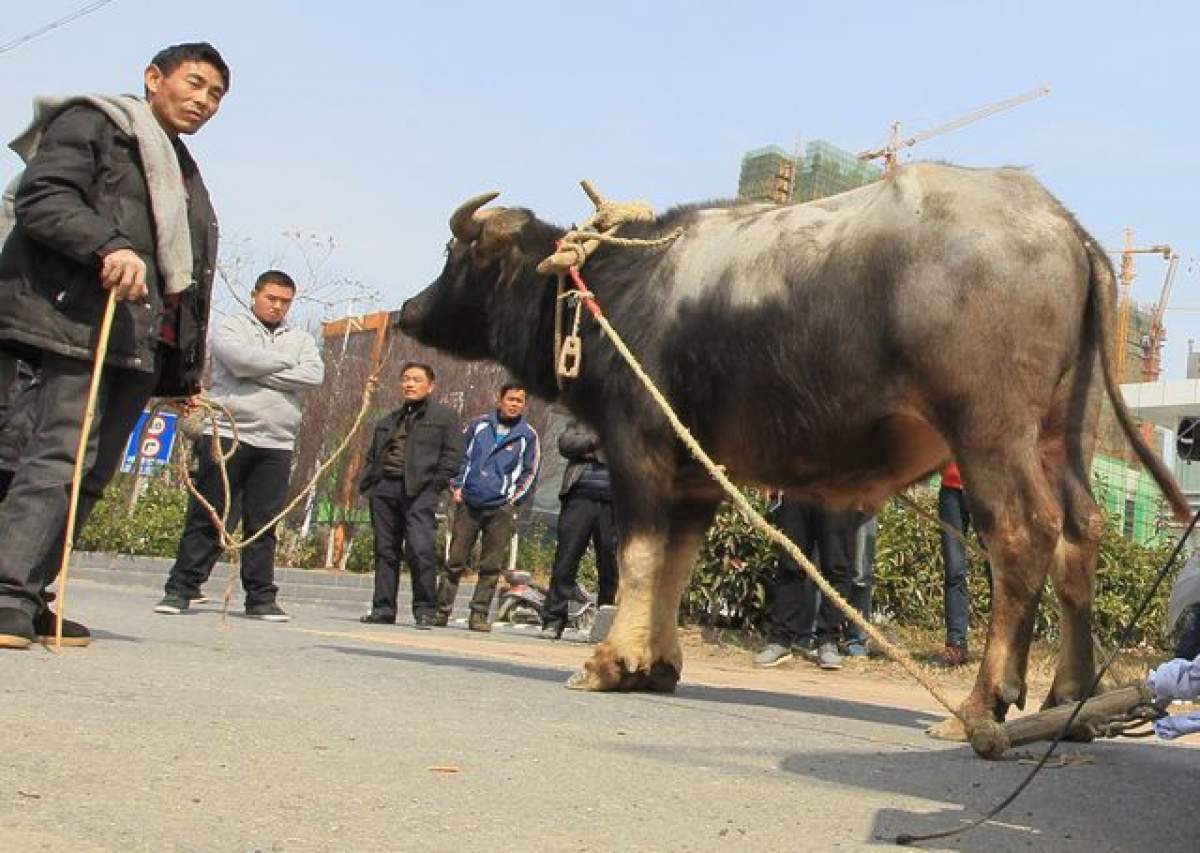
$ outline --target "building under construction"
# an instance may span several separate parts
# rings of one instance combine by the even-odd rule
[[[778,146],[770,146],[749,152],[742,159],[738,193],[740,199],[778,203],[805,202],[847,191],[882,178],[883,170],[868,162],[860,161],[856,155],[822,140],[814,140],[806,145],[802,154],[790,155]]]

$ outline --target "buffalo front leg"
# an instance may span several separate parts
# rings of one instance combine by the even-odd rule
[[[678,506],[668,513],[669,523],[665,529],[634,530],[626,536],[620,548],[618,610],[610,633],[579,672],[569,680],[568,686],[576,689],[671,692],[679,680],[682,668],[682,656],[678,636],[678,614],[681,597],[691,576],[694,562],[716,506],[705,503]]]

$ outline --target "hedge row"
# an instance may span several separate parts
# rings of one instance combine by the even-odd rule
[[[683,602],[683,617],[689,621],[747,629],[759,629],[765,615],[769,583],[776,557],[774,547],[729,506],[724,506],[709,532]],[[880,514],[875,566],[874,604],[877,615],[898,625],[937,630],[943,623],[943,571],[938,530],[930,521],[893,500]],[[81,536],[79,548],[152,556],[174,557],[187,502],[181,489],[162,479],[151,480],[133,511],[129,511],[128,480],[118,480],[98,505]],[[1114,642],[1171,549],[1171,543],[1142,547],[1123,538],[1116,524],[1109,522],[1101,542],[1094,622],[1097,636],[1104,643]],[[304,567],[322,566],[325,554],[324,532],[304,539],[287,528],[280,533],[280,564]],[[1170,584],[1164,584],[1133,636],[1132,644],[1169,648],[1169,638],[1161,628]],[[546,578],[553,555],[553,544],[542,529],[522,537],[517,564]],[[991,605],[985,565],[976,555],[969,555],[969,577],[972,624],[984,625]],[[373,543],[369,528],[357,530],[346,567],[354,572],[373,569]],[[1052,594],[1043,595],[1035,626],[1037,636],[1055,639],[1059,615]],[[925,490],[913,498],[928,514],[936,515],[936,495]],[[581,573],[585,583],[594,583],[594,562],[590,554]],[[766,506],[753,493],[751,498],[761,510]],[[439,531],[439,554],[445,533]]]

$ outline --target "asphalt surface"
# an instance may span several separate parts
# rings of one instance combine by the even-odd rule
[[[583,643],[551,643],[512,629],[471,635],[460,626],[421,633],[408,626],[362,626],[360,605],[310,602],[289,603],[295,621],[278,626],[231,615],[224,625],[215,603],[178,617],[154,615],[154,592],[78,580],[71,585],[70,613],[91,625],[97,641],[89,648],[0,653],[0,851],[318,851],[853,850],[887,846],[898,833],[952,829],[1003,798],[1030,769],[1018,757],[997,763],[978,760],[967,747],[928,739],[923,729],[941,717],[917,689],[866,678],[851,667],[831,676],[802,663],[785,670],[754,672],[740,658],[723,661],[693,654],[676,695],[598,695],[565,690],[562,681],[589,651]],[[1068,761],[1044,772],[998,822],[928,848],[953,850],[1166,851],[1200,850],[1200,817],[1192,804],[1200,784],[1200,751],[1149,742],[1119,741],[1065,748]]]

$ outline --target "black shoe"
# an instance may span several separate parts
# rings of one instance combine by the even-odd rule
[[[556,640],[560,639],[563,633],[564,629],[563,623],[559,622],[551,622],[543,625],[539,636],[541,639]]]
[[[437,626],[437,617],[427,614],[423,614],[415,618],[415,627],[419,630],[431,630]]]
[[[289,622],[291,617],[281,609],[277,603],[273,602],[251,605],[247,605],[245,609],[245,614],[248,618],[252,618],[270,622]]]
[[[62,631],[62,646],[83,647],[90,645],[91,635],[87,627],[79,623],[64,617]],[[54,643],[56,639],[56,615],[47,608],[40,611],[33,621],[33,626],[39,642],[46,644]]]
[[[0,609],[0,648],[17,649],[25,649],[34,642],[36,636],[33,626],[33,620],[22,609],[7,607]]]
[[[395,624],[395,616],[388,617],[384,615],[372,612],[360,617],[359,622],[366,624]]]
[[[188,610],[190,606],[190,600],[186,597],[173,594],[167,594],[163,598],[154,608],[155,613],[167,615],[179,615]]]

